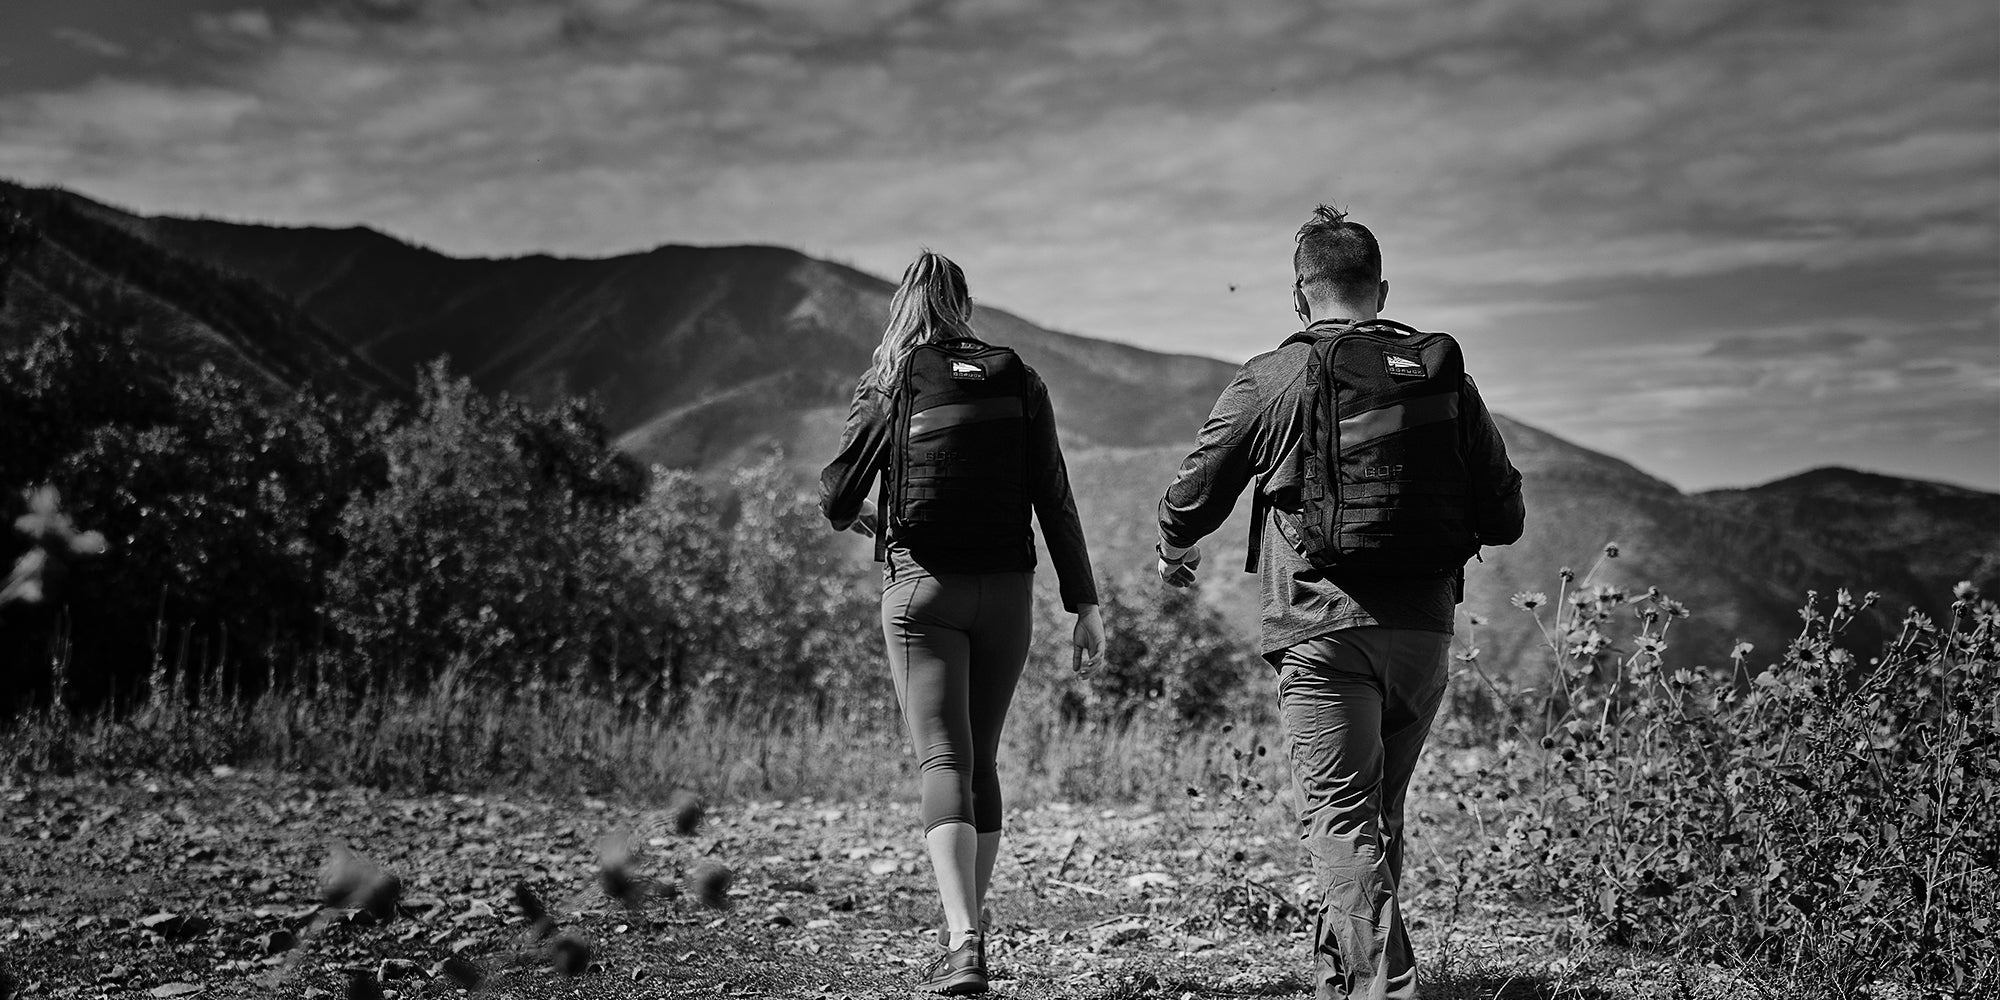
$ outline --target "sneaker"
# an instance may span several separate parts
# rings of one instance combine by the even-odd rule
[[[988,965],[986,943],[990,933],[990,913],[982,912],[976,937],[979,945],[978,956],[979,969],[990,978],[1006,978],[1005,976],[996,976]],[[944,917],[940,916],[936,932],[936,938],[941,948],[949,943],[951,934],[948,922]]]
[[[986,993],[989,987],[982,960],[982,937],[975,934],[959,947],[940,954],[925,970],[919,988],[928,992],[952,995],[966,995]]]

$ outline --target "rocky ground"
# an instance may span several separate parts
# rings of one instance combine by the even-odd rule
[[[916,969],[933,954],[937,909],[912,810],[904,805],[803,802],[714,803],[689,831],[687,803],[552,802],[493,796],[406,796],[224,768],[195,778],[124,773],[60,779],[0,778],[0,999],[89,997],[607,997],[907,997]],[[1307,995],[1296,844],[1236,840],[1235,828],[1202,814],[1042,805],[1014,812],[996,884],[991,953],[998,993],[1025,998],[1259,997]],[[1554,928],[1515,901],[1470,900],[1439,873],[1414,871],[1410,905],[1429,998],[1754,996],[1735,975],[1644,956],[1556,949]],[[336,907],[323,903],[330,859],[350,850],[349,869],[394,876],[401,892],[374,898],[336,886]]]

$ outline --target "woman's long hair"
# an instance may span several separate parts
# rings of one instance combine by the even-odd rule
[[[975,336],[969,324],[972,308],[966,280],[958,264],[925,248],[907,268],[891,301],[890,318],[867,375],[868,383],[885,392],[893,391],[902,366],[912,348],[921,344]]]

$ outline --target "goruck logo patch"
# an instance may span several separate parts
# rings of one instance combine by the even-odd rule
[[[1427,375],[1421,359],[1385,352],[1383,356],[1388,374],[1396,378],[1422,379]]]
[[[987,377],[985,371],[979,366],[970,362],[959,360],[952,360],[950,364],[951,375],[955,380],[982,381]]]

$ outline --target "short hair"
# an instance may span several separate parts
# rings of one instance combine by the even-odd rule
[[[1295,273],[1300,287],[1317,286],[1316,290],[1344,301],[1371,300],[1378,290],[1381,279],[1381,255],[1378,242],[1370,230],[1359,223],[1349,221],[1344,211],[1321,204],[1297,233],[1294,260]]]

